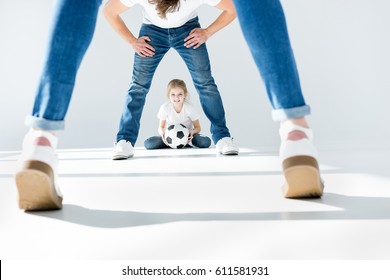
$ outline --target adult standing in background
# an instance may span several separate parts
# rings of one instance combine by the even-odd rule
[[[210,131],[218,153],[226,155],[237,155],[240,151],[234,143],[226,124],[224,108],[220,94],[211,72],[210,60],[205,42],[214,34],[232,22],[236,17],[235,9],[231,0],[111,0],[105,5],[104,15],[113,28],[135,51],[131,84],[127,92],[125,104],[121,118],[114,148],[112,159],[126,159],[133,156],[133,148],[137,140],[140,127],[140,121],[147,94],[150,88],[155,71],[166,53],[172,48],[176,50],[187,66],[198,94],[202,108],[211,124]],[[143,23],[137,37],[129,30],[120,15],[137,4],[143,8]],[[204,4],[216,7],[223,12],[206,28],[201,28],[197,14],[197,9]]]

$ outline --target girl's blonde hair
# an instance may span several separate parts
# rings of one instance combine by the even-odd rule
[[[179,79],[172,79],[168,84],[167,88],[167,92],[166,94],[169,99],[170,91],[174,88],[181,88],[183,90],[185,98],[187,98],[188,94],[187,86],[186,85],[184,81]]]

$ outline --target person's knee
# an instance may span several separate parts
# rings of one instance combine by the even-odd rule
[[[208,71],[203,71],[199,70],[195,76],[193,80],[194,80],[194,83],[199,85],[204,86],[215,85],[215,81],[210,72]]]
[[[153,143],[150,139],[146,139],[144,142],[144,147],[148,150],[154,149],[154,147]]]
[[[206,92],[210,94],[219,94],[219,92],[214,79],[210,76],[200,76],[196,78],[198,79],[194,79],[194,84],[197,89],[201,92]]]
[[[203,142],[202,140],[203,146],[201,147],[205,148],[209,148],[211,144],[211,139],[207,137],[204,137]]]
[[[211,144],[211,139],[208,137],[204,135],[199,135],[199,134],[195,136],[193,140],[193,144],[199,148],[209,148]]]

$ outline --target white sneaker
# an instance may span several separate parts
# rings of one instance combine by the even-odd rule
[[[19,160],[19,166],[15,178],[17,188],[18,192],[19,208],[26,210],[52,210],[62,208],[62,195],[58,186],[57,177],[58,159],[55,151],[58,141],[56,136],[46,131],[38,130],[30,130],[24,138],[23,145],[23,150]]]
[[[238,155],[239,152],[239,148],[233,142],[233,138],[229,137],[224,137],[217,142],[216,147],[217,153],[219,153],[225,155]]]
[[[132,144],[128,141],[124,140],[120,140],[120,141],[114,144],[114,148],[112,158],[114,160],[127,159],[133,156],[133,148]]]

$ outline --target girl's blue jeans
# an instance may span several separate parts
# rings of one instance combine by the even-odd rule
[[[152,136],[144,141],[144,144],[145,148],[149,150],[154,149],[159,149],[170,148],[169,146],[165,145],[165,144],[162,140],[161,136]],[[208,137],[199,133],[194,135],[191,141],[192,146],[199,148],[208,148],[211,144],[211,139]]]

